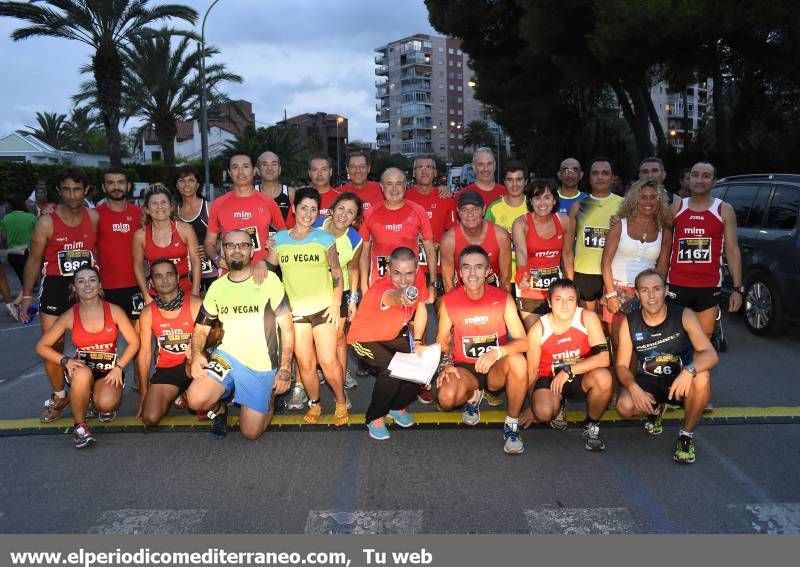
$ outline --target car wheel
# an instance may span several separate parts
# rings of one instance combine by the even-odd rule
[[[765,274],[755,274],[748,279],[743,300],[744,317],[747,328],[754,334],[761,336],[777,335],[783,331],[785,322],[782,312],[781,299],[776,285],[772,279]]]

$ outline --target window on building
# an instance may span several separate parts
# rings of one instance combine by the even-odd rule
[[[454,52],[453,48],[448,48],[448,54],[454,54]]]
[[[457,73],[457,79],[463,79],[463,74],[461,73]]]
[[[463,112],[460,108],[457,112],[459,116],[463,115]]]
[[[774,191],[767,219],[767,227],[776,229],[791,230],[797,225],[798,213],[800,210],[800,189],[795,187],[783,186],[777,186]]]
[[[462,62],[460,61],[459,60],[456,64],[457,67],[460,68],[462,67]]]
[[[439,53],[444,53],[444,49],[443,47],[439,47],[438,50]]]
[[[454,86],[451,84],[449,85],[448,86],[448,90],[454,90]]]
[[[463,102],[463,98],[462,97],[458,97],[457,100],[458,103],[462,103]]]
[[[454,109],[450,108],[452,109],[449,109],[449,114],[453,115],[455,113]]]
[[[459,92],[463,91],[462,85],[461,87],[460,84],[457,88],[457,92],[458,90]]]
[[[453,62],[452,60],[448,60],[448,66],[452,67],[453,66]]]
[[[462,51],[459,49],[457,49],[456,52],[457,55],[462,55]]]

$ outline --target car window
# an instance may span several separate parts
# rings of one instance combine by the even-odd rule
[[[800,209],[800,188],[789,186],[778,185],[775,188],[769,210],[767,221],[767,228],[792,230],[797,224],[798,212]]]
[[[726,193],[727,186],[716,186],[712,189],[711,193],[712,197],[717,198],[721,198],[719,199],[725,200],[724,197],[725,191]]]
[[[742,185],[737,184],[728,186],[724,201],[731,205],[735,211],[737,226],[743,228],[749,228],[753,226],[753,218],[759,226],[763,217],[763,203],[761,207],[761,215],[750,215],[754,202],[759,191],[760,186],[756,185]],[[765,194],[768,194],[768,186]]]

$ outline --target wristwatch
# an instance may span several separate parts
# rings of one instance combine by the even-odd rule
[[[604,295],[604,298],[607,299],[616,298],[618,297],[618,293],[617,290],[616,290]]]
[[[733,291],[735,291],[743,295],[744,294],[746,289],[744,285],[735,287]]]
[[[66,368],[67,364],[70,359],[71,358],[67,356],[63,356],[60,361],[60,366]]]
[[[686,371],[690,373],[694,379],[695,378],[696,378],[698,372],[696,368],[692,362],[684,367]]]
[[[568,379],[567,382],[572,382],[574,378],[574,376],[571,365],[566,365],[561,368],[562,372],[563,371],[568,375]]]

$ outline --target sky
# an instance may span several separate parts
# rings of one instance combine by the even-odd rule
[[[213,62],[221,62],[245,79],[241,85],[227,83],[222,88],[231,98],[251,100],[258,126],[268,126],[288,115],[318,112],[340,114],[349,118],[349,139],[375,142],[375,98],[374,49],[391,41],[417,33],[436,33],[429,24],[427,10],[422,0],[220,0],[207,17],[205,31],[206,43],[222,50]],[[0,66],[4,79],[4,88],[0,90],[0,137],[34,123],[36,112],[70,113],[72,95],[76,93],[82,80],[78,69],[90,60],[91,48],[75,41],[50,38],[34,38],[15,42],[10,39],[11,32],[24,23],[19,20],[0,17]],[[182,0],[201,14],[195,31],[212,0]],[[135,123],[129,122],[122,130],[130,129]]]

